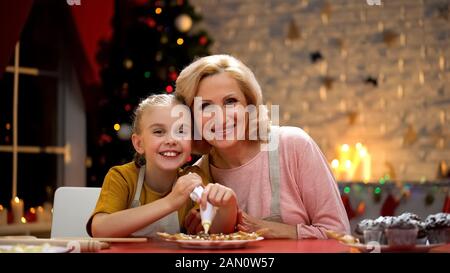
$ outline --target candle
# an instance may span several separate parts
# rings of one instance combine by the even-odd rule
[[[363,159],[363,180],[366,184],[367,183],[370,181],[371,175],[371,156],[368,154],[367,153]]]
[[[346,162],[349,158],[350,146],[348,144],[344,144],[341,146],[341,150],[340,157],[341,162]]]
[[[28,214],[27,212],[25,217],[27,220],[27,222],[35,222],[36,220],[36,209],[33,207],[32,206],[29,210]]]
[[[44,206],[39,206],[36,210],[36,216],[37,222],[41,222],[39,223],[46,222],[51,222],[52,218],[52,204],[47,202],[42,205]]]
[[[24,202],[16,196],[12,201],[11,199],[11,208],[13,216],[13,223],[18,224],[18,223],[22,223],[22,219],[24,212]]]
[[[47,222],[51,222],[52,220],[52,216],[53,210],[52,203],[48,202],[45,202],[43,205],[45,216],[45,221]]]
[[[369,182],[371,177],[371,157],[369,153],[367,148],[361,143],[359,142],[355,145],[343,144],[339,146],[337,151],[338,157],[331,162],[331,168],[335,176],[339,180],[344,180],[349,181],[356,180],[360,181]]]
[[[36,216],[37,222],[43,223],[41,222],[46,222],[46,217],[44,208],[41,206],[39,206],[36,211]]]
[[[0,206],[0,226],[7,225],[7,218],[8,210],[1,205]]]
[[[344,178],[347,182],[348,181],[352,180],[353,176],[352,178],[352,164],[351,160],[347,159],[345,162]]]
[[[331,166],[332,170],[336,180],[340,180],[339,173],[339,161],[338,159],[334,159],[333,161],[332,159]]]

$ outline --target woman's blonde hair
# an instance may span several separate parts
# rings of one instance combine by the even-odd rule
[[[201,80],[209,76],[222,73],[226,73],[232,77],[237,82],[247,101],[247,105],[252,105],[256,106],[257,116],[258,121],[257,125],[258,132],[263,132],[263,135],[258,134],[258,140],[267,140],[267,132],[269,125],[269,118],[267,108],[263,105],[263,101],[261,88],[252,71],[244,64],[239,60],[229,55],[212,55],[197,59],[192,63],[182,70],[176,81],[175,95],[181,99],[188,106],[192,108],[195,97],[198,91],[198,87]]]
[[[141,129],[140,125],[143,114],[145,111],[154,106],[161,106],[178,105],[184,103],[179,99],[173,95],[167,94],[154,94],[156,95],[151,95],[141,101],[138,106],[134,112],[134,116],[132,126],[132,134],[141,134]],[[134,156],[134,161],[137,166],[140,167],[146,164],[145,156],[136,152]]]

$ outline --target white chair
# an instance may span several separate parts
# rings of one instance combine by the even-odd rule
[[[86,224],[94,209],[100,193],[101,188],[81,187],[61,187],[56,190],[55,195],[53,209],[53,216],[51,232],[51,238],[64,237],[89,237],[89,236],[86,230]]]

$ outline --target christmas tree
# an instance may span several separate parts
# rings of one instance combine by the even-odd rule
[[[103,179],[109,168],[116,165],[123,164],[132,160],[134,152],[130,139],[133,114],[134,110],[141,100],[151,94],[164,93],[173,93],[175,86],[175,82],[180,71],[197,57],[208,55],[208,49],[212,41],[204,30],[195,30],[194,25],[199,22],[201,18],[187,0],[177,0],[155,1],[135,0],[137,1],[116,1],[116,10],[113,22],[114,31],[112,39],[102,45],[102,49],[98,55],[98,60],[102,68],[101,74],[104,93],[98,103],[98,111],[96,118],[95,132],[89,132],[90,138],[88,142],[88,186],[101,186]]]

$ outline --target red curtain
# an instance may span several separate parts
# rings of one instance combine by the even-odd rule
[[[111,37],[112,31],[112,20],[114,12],[114,0],[104,0],[100,1],[80,1],[80,5],[67,5],[72,16],[73,27],[75,28],[74,39],[76,46],[70,48],[73,50],[80,51],[73,54],[76,67],[84,86],[90,86],[100,84],[100,79],[99,74],[100,68],[97,63],[96,59],[96,55],[99,49],[99,42],[103,39],[107,40]],[[11,1],[0,1],[0,77],[1,77],[14,51],[14,46],[19,39],[22,30],[26,22],[33,4],[33,0],[17,0]]]
[[[16,0],[12,1],[0,1],[0,72],[0,78],[1,78],[10,59],[13,54],[15,45],[19,39],[22,30],[24,25],[25,24],[32,6],[34,0]]]
[[[79,62],[77,71],[78,71],[85,85],[90,86],[100,83],[100,68],[96,60],[96,55],[99,49],[99,42],[102,40],[107,40],[111,38],[112,32],[112,20],[114,12],[114,0],[103,0],[101,1],[80,1],[80,5],[73,5],[69,7],[71,11],[72,16],[76,31],[77,37],[85,58],[85,62],[81,64]]]

